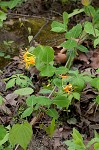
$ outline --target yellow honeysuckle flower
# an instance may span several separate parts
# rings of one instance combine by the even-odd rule
[[[70,94],[73,88],[72,85],[73,84],[69,84],[64,88],[63,89],[66,93]]]
[[[61,78],[64,79],[69,77],[70,76],[60,75]]]
[[[26,68],[29,68],[30,65],[35,65],[35,56],[29,52],[27,51],[23,56],[23,60],[26,64]]]

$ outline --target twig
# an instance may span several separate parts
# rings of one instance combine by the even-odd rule
[[[49,99],[51,97],[56,88],[56,85],[51,92],[48,97]]]
[[[23,17],[25,17],[29,18],[29,17],[33,18],[37,18],[41,19],[41,18],[51,21],[54,19],[52,18],[48,18],[40,16],[32,15],[19,14],[15,13],[7,13],[7,15],[18,16]]]
[[[19,144],[17,144],[15,148],[15,150],[17,150],[19,146]]]

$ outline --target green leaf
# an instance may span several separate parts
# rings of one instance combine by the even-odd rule
[[[58,74],[66,74],[68,72],[68,68],[64,67],[58,67],[60,68],[56,68],[55,72],[56,76]]]
[[[13,87],[15,84],[15,82],[16,78],[13,78],[9,80],[6,85],[6,90]]]
[[[65,34],[66,39],[78,38],[82,31],[82,27],[81,24],[78,24],[75,26],[70,30],[68,30],[70,31]]]
[[[91,86],[95,88],[96,90],[97,88],[99,92],[99,77],[92,79],[91,84]]]
[[[99,12],[96,12],[93,18],[94,24],[97,24],[98,26],[99,22]]]
[[[0,140],[2,140],[6,134],[6,130],[1,124],[0,126]]]
[[[9,55],[7,55],[3,58],[10,59],[12,57]]]
[[[98,95],[95,100],[95,101],[99,106],[99,95]]]
[[[64,42],[60,45],[63,47],[68,49],[72,49],[76,47],[77,46],[77,42],[74,40],[68,40]]]
[[[53,91],[52,90],[46,89],[42,89],[38,92],[41,94],[49,94]]]
[[[11,1],[6,1],[0,2],[0,6],[2,6],[9,7],[11,9],[18,5],[18,4],[23,2],[23,0],[9,0]]]
[[[36,47],[33,51],[33,55],[35,55],[36,59],[36,68],[39,70],[41,70],[44,65],[44,62],[42,62],[42,58],[44,53],[44,46],[39,45],[39,46]]]
[[[66,30],[65,25],[57,21],[53,21],[51,25],[51,29],[52,27],[51,31],[58,32],[58,33],[61,32],[65,32]]]
[[[92,80],[91,76],[85,75],[87,76],[83,76],[84,81],[87,83],[89,82],[89,84]]]
[[[57,78],[56,77],[53,81],[54,85],[58,87],[58,88],[62,88],[62,80]]]
[[[22,96],[25,95],[29,95],[33,93],[35,91],[31,88],[20,88],[22,89],[15,90],[14,93]]]
[[[4,104],[3,103],[3,98],[0,94],[0,105]]]
[[[26,148],[30,141],[32,137],[32,129],[31,125],[27,122],[22,123],[24,124],[17,124],[13,125],[12,129],[10,131],[9,136],[9,140],[10,142],[14,147],[17,143],[18,144],[25,150],[26,150]]]
[[[69,14],[68,18],[71,18],[73,16],[83,12],[84,11],[83,7],[82,9],[74,9],[72,13]]]
[[[42,61],[46,62],[46,64],[49,64],[52,60],[53,62],[54,56],[54,51],[51,47],[47,46],[45,46],[44,49],[43,58],[42,56]]]
[[[84,80],[82,79],[84,78],[77,77],[76,76],[72,82],[73,86],[75,86],[76,90],[80,91],[84,88],[85,84]]]
[[[84,146],[83,141],[83,139],[80,133],[74,128],[73,127],[73,132],[72,136],[75,142],[75,144],[82,146]]]
[[[9,133],[6,133],[6,134],[2,140],[0,140],[0,146],[1,146],[8,141],[9,135]]]
[[[78,92],[74,92],[72,93],[74,98],[78,100],[80,100],[80,94]]]
[[[88,51],[88,50],[85,46],[81,45],[78,45],[77,48],[78,49],[82,52],[83,52],[87,53]]]
[[[99,73],[99,68],[95,71],[98,73]]]
[[[93,35],[94,37],[95,35],[95,34],[93,26],[91,22],[86,21],[84,25],[84,30],[85,32]]]
[[[33,109],[34,108],[30,107],[28,108],[22,113],[21,118],[24,118],[31,115],[33,111]]]
[[[89,147],[95,143],[99,143],[99,138],[94,138],[90,141],[89,141],[86,147],[87,148],[91,148]]]
[[[42,106],[50,106],[52,103],[52,101],[48,98],[44,96],[40,96],[36,97],[37,104],[41,105]]]
[[[63,96],[58,96],[53,99],[53,104],[55,104],[59,107],[66,107],[68,110],[69,104],[70,106],[71,101],[69,101],[69,99],[67,97]]]
[[[6,13],[5,13],[2,11],[0,11],[0,20],[2,21],[6,20]]]
[[[4,57],[5,54],[2,52],[0,52],[0,57]]]
[[[49,65],[44,65],[40,71],[41,71],[40,74],[42,76],[48,76],[49,77],[54,75],[55,69],[53,66]]]
[[[52,139],[52,135],[53,136],[55,129],[55,118],[53,118],[50,125],[47,127],[46,127],[45,131],[46,129],[47,134],[49,134]]]
[[[94,150],[99,150],[99,143],[95,143],[94,146]]]
[[[54,55],[54,51],[51,47],[47,46],[38,46],[38,47],[34,49],[33,53],[36,57],[36,67],[39,71],[40,69],[40,75],[43,76],[53,76],[54,72],[55,72],[55,68],[53,66]]]
[[[76,147],[77,149],[75,142],[74,144],[73,140],[66,140],[64,143],[69,147],[68,150],[77,150]],[[79,148],[79,150],[80,150],[80,149]]]
[[[63,12],[63,22],[67,29],[68,19],[68,13],[67,12]]]
[[[26,104],[31,107],[32,107],[36,104],[37,104],[36,96],[34,95],[30,96],[26,99]]]
[[[98,44],[99,46],[99,36],[98,38],[94,40],[94,47],[95,49]]]
[[[55,118],[57,120],[59,116],[57,111],[54,109],[50,109],[45,113],[51,117]]]
[[[94,17],[95,13],[95,10],[93,6],[89,5],[90,6],[84,7],[84,12],[89,16],[90,16]]]

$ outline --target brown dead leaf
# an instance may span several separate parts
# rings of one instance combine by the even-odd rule
[[[76,57],[75,60],[79,60],[85,62],[87,64],[89,64],[89,61],[87,56],[85,56],[87,55],[81,52],[79,52],[79,56]]]
[[[8,107],[4,105],[6,104],[2,103],[4,104],[0,105],[0,110],[2,110],[5,114],[9,115],[13,114],[12,113]]]
[[[92,56],[91,59],[91,64],[90,65],[95,69],[99,68],[99,49],[98,49],[94,51]]]
[[[97,103],[94,102],[90,103],[87,111],[86,110],[86,114],[93,114],[95,110],[96,106],[96,104]]]
[[[66,54],[58,53],[59,54],[55,55],[55,59],[56,63],[65,63],[66,61]]]
[[[12,94],[9,94],[5,97],[6,101],[5,99],[5,104],[11,104],[9,105],[13,106],[11,105],[16,106],[17,101],[14,99],[18,98],[18,95],[14,93],[10,93]]]

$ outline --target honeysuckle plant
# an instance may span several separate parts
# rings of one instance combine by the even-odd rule
[[[58,110],[64,110],[68,112],[69,106],[73,104],[71,103],[76,100],[80,101],[80,96],[87,83],[88,83],[99,92],[99,78],[91,75],[87,73],[80,73],[77,69],[73,70],[71,68],[74,58],[78,55],[78,51],[87,53],[89,51],[87,47],[83,46],[82,42],[88,37],[93,39],[94,49],[99,43],[99,25],[98,27],[99,19],[98,15],[99,9],[95,10],[93,6],[91,6],[89,0],[83,0],[81,1],[84,6],[81,10],[77,10],[70,14],[66,12],[63,13],[63,22],[53,21],[51,25],[51,31],[61,33],[65,33],[65,41],[60,45],[66,49],[66,65],[57,67],[54,64],[54,51],[52,47],[48,46],[39,45],[36,47],[31,47],[25,50],[22,60],[27,71],[33,67],[35,67],[38,71],[40,76],[48,78],[48,82],[43,85],[37,95],[34,94],[35,88],[31,80],[29,80],[29,77],[22,75],[24,74],[19,74],[13,75],[5,80],[6,84],[6,90],[7,90],[17,85],[17,89],[13,93],[26,97],[26,100],[25,100],[27,107],[25,107],[23,112],[20,115],[20,123],[14,124],[8,133],[9,135],[5,141],[6,132],[7,133],[3,127],[1,127],[4,133],[2,138],[4,144],[8,139],[12,147],[15,147],[18,143],[25,150],[32,136],[32,129],[31,125],[24,120],[34,112],[37,118],[41,112],[51,117],[51,123],[45,130],[52,138],[55,128],[55,124],[59,117]],[[85,21],[83,24],[79,23],[70,29],[69,28],[69,18],[82,12],[86,12],[84,13],[91,18],[91,21]],[[74,129],[73,132],[73,141],[65,142],[69,147],[69,149],[72,148],[70,145],[71,144],[75,146],[75,150],[80,148],[85,149],[85,144],[84,146],[83,140],[79,132]],[[97,95],[95,100],[98,105],[98,100],[99,96]],[[3,102],[3,98],[4,97],[0,96],[2,104]],[[1,142],[1,146],[3,147]],[[21,139],[24,138],[24,140]]]

